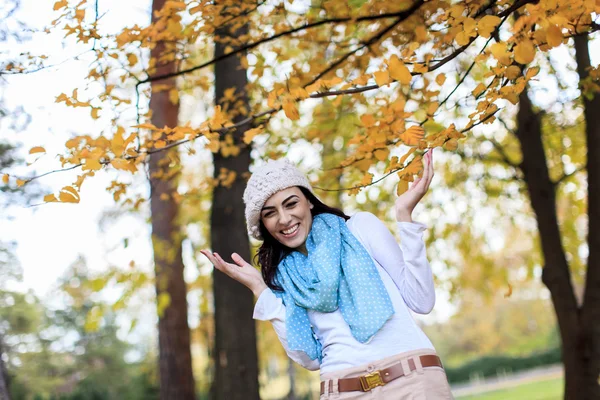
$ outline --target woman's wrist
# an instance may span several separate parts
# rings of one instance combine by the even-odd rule
[[[396,213],[396,218],[398,222],[413,222],[412,220],[411,213],[406,210],[397,210]]]
[[[263,284],[258,285],[251,290],[256,298],[260,297],[260,296],[264,290],[268,288],[266,284],[262,283]]]

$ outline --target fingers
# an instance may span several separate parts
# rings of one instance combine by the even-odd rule
[[[250,266],[252,266],[247,262],[240,256],[236,253],[232,253],[231,257],[234,262],[241,267]]]

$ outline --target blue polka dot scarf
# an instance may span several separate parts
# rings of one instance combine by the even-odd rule
[[[322,348],[311,327],[307,313],[308,309],[323,312],[333,312],[339,308],[355,339],[362,343],[367,342],[384,324],[394,313],[392,303],[370,255],[354,235],[348,229],[344,219],[332,214],[321,214],[314,217],[311,230],[307,238],[306,245],[308,257],[297,251],[291,252],[279,263],[276,276],[277,282],[284,290],[275,294],[283,300],[286,310],[286,322],[288,343],[291,349],[304,351],[311,359],[322,358]]]

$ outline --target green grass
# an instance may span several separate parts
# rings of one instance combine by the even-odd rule
[[[492,391],[471,396],[458,397],[457,400],[561,400],[563,397],[563,378],[544,380],[524,384],[511,388]]]

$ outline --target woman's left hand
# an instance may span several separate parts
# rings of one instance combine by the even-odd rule
[[[412,212],[420,200],[421,200],[428,190],[432,179],[434,175],[433,168],[433,161],[432,157],[433,153],[433,148],[423,156],[424,168],[422,177],[416,179],[408,190],[397,198],[395,205],[396,215],[397,222],[412,222]]]

